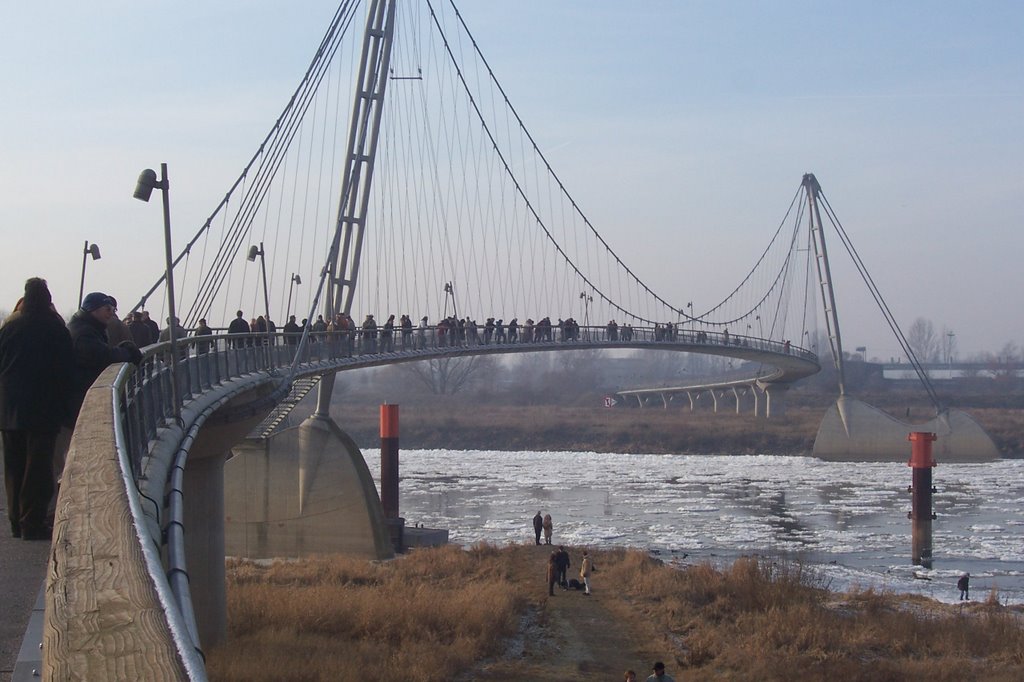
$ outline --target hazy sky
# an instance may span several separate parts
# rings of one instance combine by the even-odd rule
[[[458,6],[512,100],[573,196],[625,260],[663,286],[685,288],[696,307],[713,302],[744,275],[782,218],[804,172],[814,172],[904,330],[920,315],[954,332],[961,356],[1024,341],[1024,273],[1024,2],[614,2],[603,0],[460,1]],[[211,211],[271,125],[303,73],[335,7],[333,2],[180,1],[172,3],[6,3],[0,25],[0,189],[0,308],[12,308],[27,276],[46,276],[62,313],[76,306],[84,240],[99,243],[104,259],[89,265],[86,290],[106,290],[126,302],[137,300],[163,267],[161,210],[130,198],[139,170],[169,163],[173,220],[183,241]],[[872,357],[899,354],[870,298],[834,243],[833,265],[845,347],[867,345]]]

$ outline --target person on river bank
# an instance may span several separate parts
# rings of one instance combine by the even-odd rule
[[[552,518],[550,514],[545,514],[542,525],[545,542],[546,545],[551,545],[553,526]]]
[[[568,589],[568,585],[567,572],[571,564],[570,556],[564,546],[560,546],[556,553],[556,566],[558,571],[557,582],[564,589]]]
[[[550,556],[547,565],[547,576],[548,592],[549,596],[554,596],[554,586],[557,582],[558,570],[558,551],[553,551]]]
[[[541,535],[543,528],[543,518],[539,510],[533,518],[533,524],[535,535],[535,545],[541,545],[540,541]]]
[[[970,574],[965,572],[959,579],[957,583],[957,587],[960,591],[960,601],[969,600],[969,584]]]
[[[590,576],[593,570],[593,563],[587,551],[583,551],[583,558],[580,570],[580,576],[584,584],[584,594],[590,597],[591,593]]]

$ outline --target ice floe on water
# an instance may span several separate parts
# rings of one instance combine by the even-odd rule
[[[705,455],[631,455],[602,453],[403,450],[401,454],[400,506],[407,523],[449,529],[451,541],[466,545],[482,540],[499,543],[532,541],[531,518],[538,510],[553,515],[556,544],[638,547],[683,564],[706,560],[725,562],[747,554],[795,557],[812,564],[832,589],[870,588],[919,593],[944,601],[957,601],[956,580],[963,571],[971,572],[971,597],[984,600],[995,589],[1002,603],[1024,603],[1024,504],[1024,459],[981,464],[940,464],[934,471],[933,567],[929,570],[911,563],[910,495],[911,471],[904,463],[832,463],[804,457]],[[375,480],[379,475],[379,451],[363,452]]]

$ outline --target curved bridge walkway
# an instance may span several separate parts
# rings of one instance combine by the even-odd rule
[[[100,679],[206,679],[200,642],[200,624],[190,591],[205,559],[216,583],[218,562],[223,577],[223,544],[218,558],[215,549],[185,565],[185,518],[202,518],[205,525],[223,531],[223,507],[195,494],[184,504],[185,465],[205,425],[239,425],[219,447],[225,452],[288,395],[295,380],[337,371],[437,358],[488,354],[595,349],[642,349],[706,353],[756,361],[776,368],[758,379],[766,384],[783,385],[819,371],[818,359],[810,352],[768,340],[701,333],[656,334],[654,329],[634,329],[627,340],[602,328],[582,328],[574,338],[563,338],[557,327],[548,338],[527,343],[453,337],[434,328],[422,334],[334,333],[313,334],[307,339],[258,334],[193,337],[179,341],[174,364],[169,343],[148,347],[140,367],[125,365],[108,368],[89,391],[72,440],[57,512],[47,580],[43,673],[49,679],[91,678]],[[210,485],[206,497],[219,497]]]

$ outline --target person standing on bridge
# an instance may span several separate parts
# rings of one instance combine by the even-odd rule
[[[51,307],[51,295],[44,279],[32,278],[26,282],[24,299],[19,314],[11,318],[0,330],[0,429],[2,435],[8,514],[13,536],[29,540],[46,540],[51,536],[46,521],[48,507],[54,491],[53,461],[58,432],[68,416],[74,364],[71,337],[61,318]]]
[[[74,418],[76,419],[87,391],[105,368],[114,363],[130,362],[134,364],[140,364],[143,353],[131,342],[125,342],[114,348],[109,347],[106,330],[107,324],[115,311],[115,300],[100,292],[92,292],[84,298],[80,309],[72,317],[68,325],[73,347],[75,368],[72,404]]]
[[[235,319],[230,322],[228,329],[228,334],[234,334],[241,335],[250,333],[250,324],[245,320],[243,311],[237,310]],[[231,344],[236,348],[243,348],[246,344],[244,339],[237,339]]]
[[[300,328],[297,323],[295,315],[291,315],[285,324],[283,329],[285,336],[286,344],[292,346],[297,345],[301,332]]]
[[[209,327],[205,318],[201,318],[198,322],[197,326],[194,330],[192,335],[197,338],[202,337],[212,336],[212,329]],[[204,355],[209,352],[213,341],[204,340],[196,342],[196,355]]]
[[[419,350],[424,350],[426,347],[426,334],[428,327],[428,317],[424,315],[419,324],[417,330],[416,345]]]
[[[543,518],[539,510],[533,518],[533,525],[535,533],[535,545],[541,545],[540,541],[541,535],[543,528]]]

